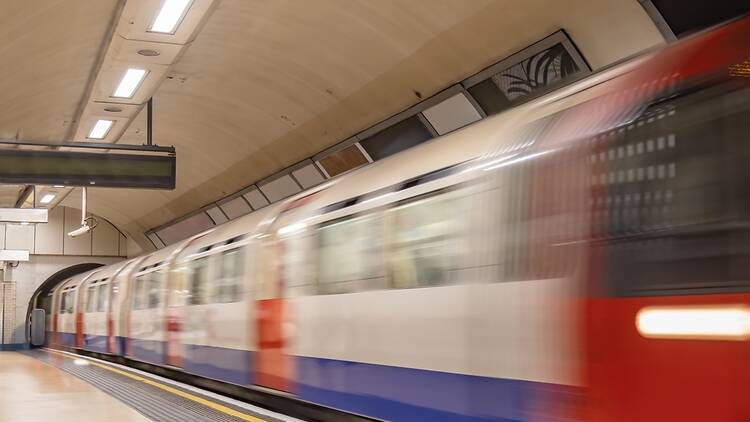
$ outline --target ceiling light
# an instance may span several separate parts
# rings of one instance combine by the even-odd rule
[[[159,12],[150,29],[151,32],[156,32],[169,34],[173,34],[191,2],[191,0],[165,0],[160,11]]]
[[[118,107],[105,107],[104,110],[108,112],[119,113],[117,112],[122,112],[122,108]]]
[[[148,57],[155,57],[160,55],[160,52],[156,50],[150,49],[142,49],[137,51],[137,54]]]
[[[52,194],[46,194],[40,199],[40,203],[43,204],[47,204],[53,201],[56,195]]]
[[[53,185],[54,188],[64,188],[64,185]]]
[[[21,221],[20,225],[29,225],[30,223],[26,221],[22,222]]]
[[[103,139],[107,134],[114,122],[110,120],[99,119],[93,127],[88,136],[88,138],[93,139]]]
[[[132,98],[135,91],[138,87],[147,73],[147,71],[142,69],[134,69],[128,69],[115,91],[112,97],[127,98]]]

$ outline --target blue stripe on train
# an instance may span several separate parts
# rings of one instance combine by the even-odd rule
[[[75,333],[57,332],[57,341],[58,345],[65,347],[69,347],[71,348],[75,347]]]
[[[422,420],[439,421],[521,421],[530,419],[536,405],[568,399],[575,391],[572,387],[518,380],[492,378],[372,364],[307,357],[297,357],[297,393],[301,399],[328,406],[381,419],[400,421]]]
[[[219,347],[193,345],[185,344],[183,349],[184,353],[182,364],[185,371],[193,374],[240,385],[251,385],[253,381],[253,369],[251,365],[253,357],[253,352]],[[165,342],[159,341],[117,337],[120,350],[125,350],[124,341],[131,342],[131,357],[146,362],[160,365],[165,363]]]
[[[535,406],[544,403],[554,403],[570,399],[577,391],[572,387],[519,380],[502,379],[355,362],[298,356],[296,360],[296,393],[301,399],[351,412],[387,420],[474,421],[528,421],[537,410]],[[240,385],[250,385],[254,380],[254,352],[209,346],[184,345],[183,370],[193,374]],[[150,340],[126,339],[132,343],[133,358],[157,364],[164,363],[164,343]]]
[[[249,385],[253,383],[254,379],[253,374],[254,368],[252,368],[251,363],[254,358],[253,352],[249,351],[210,346],[194,345],[185,344],[184,347],[183,366],[186,371],[198,375],[240,385]]]
[[[131,357],[137,360],[158,365],[163,365],[165,361],[164,354],[165,342],[154,340],[148,340],[133,338],[129,338]]]
[[[105,335],[94,335],[84,334],[84,343],[83,348],[90,351],[98,352],[103,353],[107,353],[107,349],[108,337]]]

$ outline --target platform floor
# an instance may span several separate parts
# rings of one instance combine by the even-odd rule
[[[24,422],[48,421],[59,422],[95,422],[108,421],[115,422],[150,421],[146,417],[86,382],[31,357],[14,352],[0,352],[0,421],[7,422],[23,421]]]

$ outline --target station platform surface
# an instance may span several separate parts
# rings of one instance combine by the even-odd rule
[[[53,421],[57,422],[68,421],[109,421],[118,422],[146,421],[150,420],[131,408],[84,381],[29,356],[14,352],[0,352],[0,421]]]
[[[194,422],[211,421],[231,422],[236,421],[298,421],[293,418],[151,374],[120,365],[56,350],[36,350],[17,352],[0,352],[0,422],[27,421],[61,422],[68,421],[84,422],[93,421],[129,422],[134,421]]]

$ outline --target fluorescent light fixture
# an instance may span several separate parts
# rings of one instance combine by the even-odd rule
[[[100,119],[95,124],[91,130],[88,136],[89,139],[102,139],[106,136],[114,122],[114,121],[110,120],[106,120]]]
[[[136,89],[137,89],[148,72],[143,69],[137,69],[130,68],[126,72],[115,91],[112,97],[125,98],[132,98]]]
[[[21,221],[20,225],[29,225],[30,223],[26,221],[22,222]]]
[[[40,199],[40,203],[43,204],[48,204],[53,201],[56,196],[57,195],[51,194],[46,194]]]
[[[169,34],[173,34],[191,2],[191,0],[165,0],[154,22],[150,28],[150,32],[155,32]]]
[[[719,305],[715,306],[682,306],[660,307],[647,307],[640,310],[636,317],[636,326],[638,331],[642,336],[652,338],[691,339],[720,340],[744,340],[750,338],[750,308],[742,305]]]
[[[29,261],[29,251],[23,250],[0,250],[0,261]]]
[[[297,223],[282,227],[276,232],[280,235],[285,235],[294,233],[305,229],[306,228],[306,224],[302,222],[298,223]]]
[[[64,188],[64,185],[53,185],[54,188]]]
[[[88,366],[89,364],[89,362],[88,361],[83,359],[78,358],[73,360],[73,363],[78,366]]]

